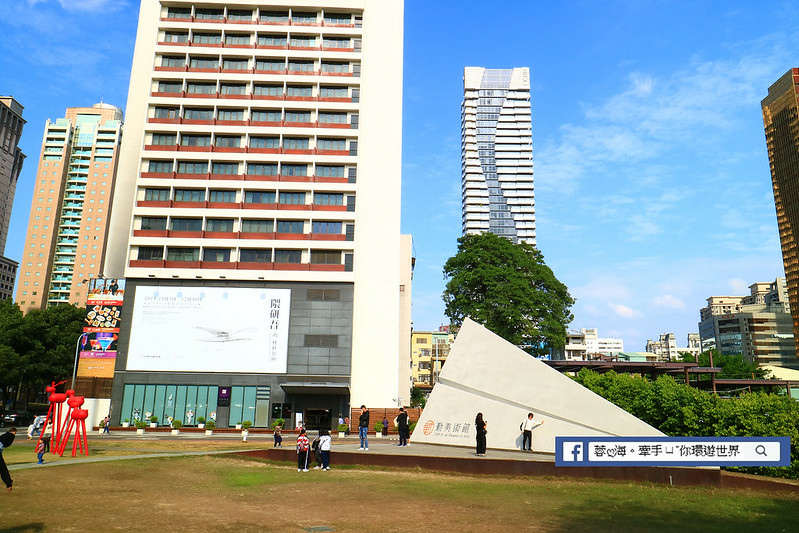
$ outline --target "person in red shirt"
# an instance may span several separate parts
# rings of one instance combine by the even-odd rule
[[[297,439],[298,467],[298,472],[308,472],[308,453],[310,445],[309,440],[306,434],[306,430],[302,428]]]

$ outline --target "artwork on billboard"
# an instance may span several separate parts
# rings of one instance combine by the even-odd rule
[[[112,378],[115,365],[117,350],[117,342],[122,312],[122,306],[126,283],[124,279],[100,278],[93,278],[88,281],[87,311],[84,321],[80,347],[80,359],[76,373],[80,377],[89,377]]]
[[[96,305],[114,305],[121,306],[123,299],[125,290],[126,280],[122,279],[108,278],[92,278],[89,282],[87,301],[87,308]]]
[[[290,289],[138,286],[136,290],[131,326],[131,337],[128,351],[127,370],[203,372],[237,372],[286,373],[290,298]]]

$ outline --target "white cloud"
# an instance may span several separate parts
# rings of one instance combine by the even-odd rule
[[[621,304],[612,303],[608,303],[608,306],[619,316],[625,318],[636,318],[642,315],[641,313],[625,305]]]
[[[728,280],[728,285],[733,292],[732,296],[733,295],[744,295],[750,293],[748,286],[755,282],[753,281],[747,281],[740,278],[733,278]],[[758,281],[766,281],[764,280],[755,280]]]
[[[655,298],[653,301],[653,305],[656,307],[663,307],[675,309],[683,309],[686,307],[684,302],[670,294],[665,294]]]

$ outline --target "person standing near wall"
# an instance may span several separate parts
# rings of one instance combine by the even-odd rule
[[[400,407],[400,412],[397,417],[397,426],[399,437],[399,447],[408,446],[409,428],[409,422],[408,415],[405,411],[403,407]]]
[[[522,450],[525,451],[532,451],[532,430],[538,427],[543,424],[543,421],[539,422],[535,422],[533,419],[535,414],[529,412],[526,420],[524,420],[520,426],[523,435]]]
[[[475,422],[476,436],[476,455],[480,457],[484,456],[486,451],[486,438],[487,428],[486,430],[487,422],[483,419],[483,415],[480,411],[476,416]]]
[[[369,425],[370,415],[368,410],[365,405],[361,405],[361,414],[359,418],[359,430],[360,446],[357,450],[363,450],[368,451],[368,439],[367,434]]]

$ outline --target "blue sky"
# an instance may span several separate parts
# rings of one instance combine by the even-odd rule
[[[627,350],[643,350],[647,338],[674,331],[681,347],[688,332],[697,331],[698,312],[709,295],[747,294],[749,284],[783,275],[760,105],[769,85],[799,62],[799,4],[773,1],[570,1],[510,0],[503,2],[406,0],[403,162],[403,232],[413,234],[417,261],[413,290],[413,321],[416,330],[432,329],[444,322],[442,265],[455,251],[460,229],[460,110],[463,66],[531,67],[531,78],[538,245],[554,272],[576,299],[573,327],[598,327],[600,336],[623,337]],[[45,120],[62,116],[66,107],[105,102],[125,107],[138,12],[138,0],[0,0],[0,94],[12,95],[25,106],[22,148],[29,158],[19,181],[6,256],[20,260]]]

